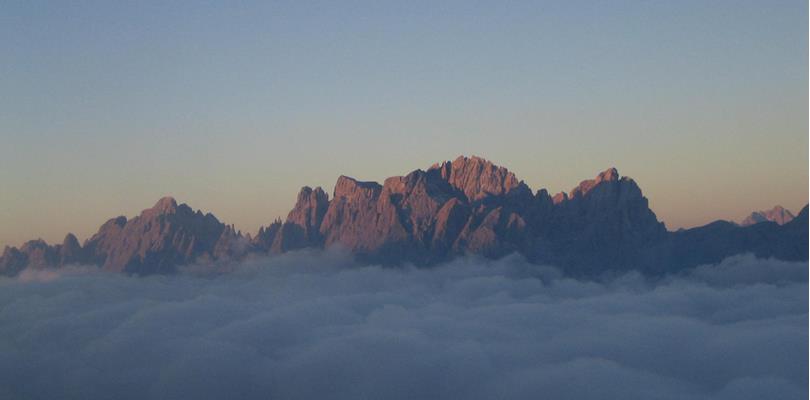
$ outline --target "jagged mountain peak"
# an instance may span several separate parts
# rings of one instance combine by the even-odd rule
[[[368,197],[369,196],[375,196],[381,190],[382,186],[376,182],[368,181],[360,181],[344,175],[341,175],[336,182],[333,195],[333,198],[352,198],[358,196]]]
[[[165,196],[158,200],[155,204],[150,210],[152,210],[158,213],[163,214],[173,213],[177,211],[178,205],[177,201],[171,196]]]
[[[73,233],[67,233],[62,242],[63,246],[80,246],[78,239]]]
[[[578,186],[571,190],[567,197],[572,198],[586,195],[601,184],[612,184],[623,181],[633,182],[631,178],[627,177],[621,177],[618,171],[614,166],[599,173],[595,178],[581,181]]]
[[[20,248],[23,252],[27,252],[36,249],[43,249],[49,247],[46,241],[41,238],[26,241]]]
[[[153,207],[143,210],[141,214],[129,221],[125,221],[125,223],[139,218],[148,220],[160,218],[166,218],[176,220],[207,219],[211,222],[219,223],[219,221],[211,212],[203,213],[200,209],[195,210],[186,203],[178,202],[174,197],[166,196],[158,200]]]
[[[210,213],[195,212],[186,204],[178,204],[173,197],[163,197],[151,208],[142,211],[140,215],[128,220],[123,216],[108,221],[85,244],[84,248],[90,263],[98,264],[109,270],[140,274],[159,273],[170,273],[179,265],[202,259],[211,260],[232,255],[232,248],[241,244],[243,237],[234,229],[222,223]]]
[[[298,201],[302,201],[304,199],[314,195],[314,196],[328,198],[328,196],[324,190],[320,186],[313,188],[309,186],[304,186],[299,190],[298,197]]]
[[[80,247],[75,236],[68,234],[62,243],[51,246],[41,240],[28,241],[19,249],[7,246],[0,258],[0,273],[12,276],[24,268],[49,268],[72,264],[93,264],[105,269],[138,274],[171,273],[182,264],[238,259],[254,252],[277,253],[308,247],[340,246],[353,252],[360,259],[387,264],[410,262],[421,266],[470,252],[495,257],[517,251],[532,262],[548,263],[584,273],[614,268],[665,265],[672,254],[683,261],[676,266],[695,265],[747,250],[759,255],[792,258],[806,257],[807,207],[799,215],[800,220],[780,226],[772,223],[744,229],[730,224],[669,233],[649,208],[647,200],[634,180],[621,176],[616,168],[609,168],[576,186],[571,192],[551,196],[544,188],[534,193],[510,171],[478,156],[461,157],[385,180],[383,185],[340,175],[331,198],[319,187],[303,187],[285,221],[278,219],[252,237],[245,237],[232,226],[222,224],[213,214],[196,211],[168,196],[130,220],[122,216],[110,219]],[[793,215],[779,206],[762,214]]]
[[[776,205],[772,209],[753,212],[739,224],[743,226],[748,226],[767,221],[774,222],[779,225],[783,225],[796,217],[791,212],[780,205]]]
[[[598,183],[605,181],[618,181],[620,177],[618,170],[614,167],[611,167],[598,174],[595,180]]]
[[[470,201],[475,201],[490,196],[501,196],[524,184],[514,174],[504,167],[499,166],[484,158],[477,156],[459,156],[455,160],[433,165],[429,170],[439,170],[443,179],[465,194]]]
[[[295,206],[289,213],[286,220],[283,224],[273,224],[267,229],[260,231],[254,243],[264,249],[268,248],[275,253],[279,253],[320,243],[319,227],[329,206],[328,196],[320,187],[312,188],[305,186],[299,192]],[[350,178],[345,178],[342,183],[340,192],[350,196],[354,193],[353,189],[363,185]],[[339,191],[337,185],[336,195]]]

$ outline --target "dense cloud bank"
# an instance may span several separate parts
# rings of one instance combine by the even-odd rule
[[[434,398],[671,399],[807,398],[808,354],[807,263],[793,263],[739,256],[683,274],[652,281],[632,273],[606,282],[584,282],[564,278],[552,268],[532,266],[515,256],[499,260],[463,259],[431,269],[389,269],[355,266],[347,256],[333,253],[296,253],[249,263],[226,275],[212,276],[197,268],[180,275],[135,278],[80,269],[51,273],[27,272],[17,278],[0,281],[0,398],[9,399],[343,398],[428,399]]]

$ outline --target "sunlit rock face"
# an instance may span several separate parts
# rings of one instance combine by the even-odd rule
[[[31,240],[23,244],[19,249],[12,247],[6,247],[0,258],[0,274],[13,275],[26,268],[39,269],[55,268],[67,265],[74,265],[85,264],[89,261],[86,253],[82,248],[74,234],[67,234],[62,244],[49,245],[42,239]]]
[[[213,215],[195,211],[185,204],[178,205],[174,198],[166,197],[161,199],[151,208],[145,210],[138,216],[130,220],[123,217],[114,218],[103,225],[98,232],[86,242],[84,247],[91,261],[108,270],[138,274],[171,273],[178,266],[198,260],[210,260],[245,252],[248,248],[240,249],[241,234],[222,223]]]
[[[783,225],[794,219],[794,215],[789,210],[785,209],[781,206],[778,205],[769,210],[759,211],[754,212],[744,219],[739,225],[748,226],[764,222],[773,222],[779,225]]]
[[[167,196],[131,220],[122,216],[108,220],[82,247],[72,234],[60,245],[51,246],[41,240],[29,241],[20,248],[6,248],[0,261],[0,272],[11,276],[26,268],[55,268],[70,264],[92,264],[108,270],[137,274],[172,273],[179,266],[195,262],[216,263],[237,260],[252,254],[277,254],[299,249],[341,247],[351,252],[362,261],[391,265],[412,264],[425,266],[470,253],[495,258],[517,252],[533,263],[559,265],[572,275],[599,275],[607,272],[634,269],[654,274],[717,261],[734,254],[751,252],[759,256],[795,260],[807,260],[807,208],[795,218],[781,207],[755,215],[766,222],[743,226],[721,221],[697,228],[670,233],[657,218],[636,182],[612,167],[581,183],[568,192],[551,196],[545,188],[534,192],[515,174],[480,157],[461,157],[401,176],[390,177],[381,184],[342,176],[337,179],[331,199],[321,188],[303,187],[285,221],[277,220],[259,230],[255,237],[245,236],[210,214],[204,214]]]
[[[272,240],[270,250],[275,253],[280,253],[301,248],[317,246],[321,243],[319,228],[329,205],[328,195],[319,187],[313,189],[309,187],[304,187],[300,191],[295,205],[288,215],[286,221],[280,225]]]
[[[462,192],[469,201],[475,201],[490,196],[502,196],[517,188],[523,184],[513,173],[482,158],[474,156],[468,157],[461,156],[450,162],[445,162],[432,166],[429,170],[438,170],[441,174],[441,178]]]

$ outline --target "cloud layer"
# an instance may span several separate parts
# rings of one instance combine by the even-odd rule
[[[468,258],[430,269],[391,269],[355,266],[347,255],[315,252],[292,254],[250,262],[223,276],[210,276],[194,268],[179,276],[136,278],[77,269],[51,273],[26,272],[19,279],[0,279],[0,398],[163,399],[190,398],[249,398],[430,399],[434,398],[675,399],[807,398],[808,332],[807,263],[793,263],[739,256],[677,276],[652,281],[633,273],[607,282],[585,282],[564,278],[554,268],[533,266],[514,256],[496,261]]]

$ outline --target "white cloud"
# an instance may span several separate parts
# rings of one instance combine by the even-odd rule
[[[555,268],[531,266],[516,256],[494,261],[466,257],[432,269],[359,267],[342,253],[303,252],[248,262],[230,273],[214,277],[198,267],[181,276],[136,278],[79,269],[0,281],[0,398],[115,398],[119,399],[170,398],[465,398],[645,399],[718,398],[807,398],[807,263],[793,263],[740,256],[678,276],[651,281],[633,273],[607,282],[585,282],[564,278]]]

